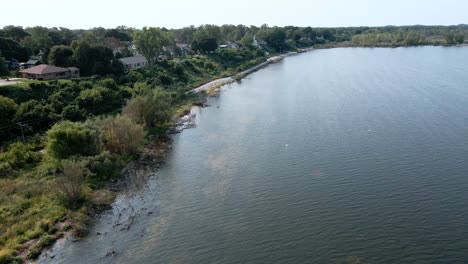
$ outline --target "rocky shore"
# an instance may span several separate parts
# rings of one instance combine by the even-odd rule
[[[297,52],[291,52],[268,58],[267,61],[264,62],[249,69],[234,75],[234,76],[218,79],[212,81],[191,90],[193,92],[198,93],[202,92],[206,92],[210,94],[216,93],[216,90],[223,86],[234,82],[246,77],[248,75],[270,64],[275,63],[281,60],[286,57],[311,50],[312,49],[304,49]]]

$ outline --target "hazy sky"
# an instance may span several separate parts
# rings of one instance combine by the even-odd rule
[[[265,24],[282,26],[286,25],[309,26],[369,26],[422,24],[427,25],[443,25],[464,24],[468,23],[468,0],[308,0],[206,0],[115,0],[111,1],[101,0],[77,0],[73,1],[53,0],[40,0],[6,1],[2,0],[2,11],[0,17],[0,26],[9,25],[33,26],[40,25],[49,27],[56,26],[61,26],[73,29],[81,28],[85,29],[100,26],[108,28],[123,25],[139,28],[146,26],[155,26],[171,28],[177,28],[190,25],[211,24],[234,24],[257,25]]]

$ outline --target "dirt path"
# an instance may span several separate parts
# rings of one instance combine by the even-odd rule
[[[15,78],[11,78],[7,81],[6,79],[0,79],[0,86],[15,85],[20,83],[25,79]]]

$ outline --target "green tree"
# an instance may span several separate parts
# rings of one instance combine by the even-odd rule
[[[193,42],[192,44],[192,48],[197,51],[199,51],[205,53],[211,52],[216,50],[218,48],[218,44],[216,38],[207,36],[208,35],[203,35],[205,36],[197,36]]]
[[[6,97],[0,96],[0,125],[1,127],[5,127],[11,124],[16,121],[15,117],[18,106],[12,99]],[[0,130],[0,142],[4,140],[5,140],[8,135],[9,130]],[[1,59],[0,62],[1,64]]]
[[[74,41],[71,46],[73,51],[73,59],[77,64],[80,69],[80,73],[85,76],[96,74],[101,75],[112,74],[112,62],[114,58],[112,50],[103,46],[95,45],[90,45],[88,42],[80,40],[81,41]]]
[[[122,111],[122,114],[129,117],[136,122],[144,125],[149,128],[154,128],[167,122],[171,119],[172,115],[172,108],[171,110],[172,99],[170,94],[160,89],[157,89],[145,95],[140,95],[128,101],[126,105]]]
[[[240,44],[245,47],[251,47],[253,44],[253,36],[249,34],[247,34],[240,40]]]
[[[456,34],[455,38],[455,42],[458,44],[463,44],[465,39],[465,37],[463,33],[458,33],[460,34]]]
[[[455,34],[452,32],[450,32],[445,35],[445,39],[448,45],[449,44],[456,44]]]
[[[99,153],[101,144],[98,129],[89,123],[80,123],[67,121],[63,121],[54,125],[47,133],[47,145],[46,149],[49,156],[58,159],[66,159],[72,156],[92,156]]]
[[[29,35],[21,26],[8,25],[3,27],[3,37],[12,39],[19,42]]]
[[[13,122],[15,119],[16,109],[17,111],[18,106],[15,102],[15,101],[9,98],[2,96],[0,96],[0,124],[4,125]]]
[[[1,52],[0,55],[0,77],[1,77],[5,76],[9,74],[8,67],[7,69],[5,58],[3,57],[1,57]]]
[[[160,55],[162,55],[164,51],[164,47],[174,46],[175,44],[173,37],[167,32],[159,28],[149,27],[145,27],[140,31],[135,31],[133,36],[134,42],[138,51],[147,58],[149,70],[152,77],[154,74],[154,66]]]
[[[60,46],[55,46],[51,48],[49,55],[48,62],[53,65],[61,67],[69,67],[73,66],[73,51],[71,47],[63,45],[58,45]]]
[[[145,132],[143,126],[134,122],[133,120],[126,116],[118,115],[114,117],[109,117],[101,119],[96,120],[96,125],[101,129],[103,138],[103,143],[106,149],[113,153],[124,155],[130,155],[137,154],[138,150],[142,146],[145,136]]]
[[[22,44],[30,50],[33,54],[37,54],[41,51],[48,54],[48,50],[53,46],[53,42],[50,36],[49,35],[49,29],[45,27],[35,26],[37,27],[27,28],[26,31],[29,35],[30,36],[26,36],[22,41]]]
[[[259,31],[258,36],[260,38],[264,40],[268,45],[274,49],[279,52],[282,52],[286,45],[286,33],[280,28],[276,27],[274,28],[263,28]]]
[[[0,38],[0,52],[5,59],[8,60],[12,59],[16,59],[20,61],[27,61],[29,57],[27,48],[21,46],[17,41],[10,39],[4,38]]]
[[[82,90],[80,94],[75,100],[80,109],[87,110],[87,112],[93,115],[97,115],[111,112],[116,110],[120,108],[122,104],[122,98],[119,92],[100,86],[98,86],[91,89]]]

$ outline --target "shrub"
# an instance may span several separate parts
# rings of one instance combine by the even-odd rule
[[[101,81],[100,82],[101,85],[106,88],[113,90],[118,90],[118,88],[117,84],[114,80],[109,78],[110,79],[105,79]]]
[[[138,96],[128,101],[122,112],[126,116],[130,117],[134,121],[138,123],[143,123],[146,127],[150,128],[154,128],[169,121],[171,119],[172,115],[171,107],[172,99],[170,94],[160,89],[156,89],[151,93],[147,95],[143,96]]]
[[[72,209],[76,209],[81,205],[84,200],[84,194],[83,187],[86,180],[90,173],[82,161],[78,161],[64,160],[62,164],[63,166],[62,171],[59,175],[57,182],[58,189],[61,191],[64,196],[64,202],[67,207]]]
[[[103,143],[106,149],[113,153],[124,155],[131,155],[136,154],[138,150],[142,144],[145,136],[145,132],[143,126],[136,123],[128,117],[119,115],[114,117],[108,117],[104,119],[98,119],[95,124],[101,129],[103,137]]]
[[[14,119],[17,107],[18,107],[14,100],[11,99],[6,97],[0,96],[0,124],[6,124],[12,122]]]
[[[102,87],[95,87],[95,88],[83,90],[80,94],[76,99],[76,102],[80,109],[86,109],[90,114],[97,115],[105,113],[109,113],[116,110],[120,108],[122,104],[122,98],[119,93],[108,88]]]
[[[119,176],[121,170],[124,166],[124,164],[118,155],[114,155],[107,151],[105,151],[100,154],[96,156],[86,158],[85,161],[87,167],[91,173],[88,178],[91,184],[96,184],[102,181],[106,181],[112,178]]]
[[[89,123],[82,123],[66,121],[55,124],[47,133],[48,140],[47,149],[49,156],[58,159],[65,159],[75,155],[90,156],[98,154],[100,149],[100,144],[99,131]]]
[[[0,264],[20,263],[22,262],[17,261],[19,262],[14,262],[15,258],[14,255],[16,254],[14,251],[5,249],[0,249]]]
[[[8,146],[7,152],[0,154],[0,166],[1,167],[5,168],[9,167],[13,169],[19,169],[23,167],[27,164],[39,162],[41,158],[40,154],[31,150],[31,146],[21,142],[17,142]],[[7,163],[8,165],[1,165],[2,163]]]
[[[39,130],[48,126],[52,122],[52,118],[51,114],[52,110],[49,106],[42,101],[32,100],[27,101],[27,102],[20,104],[17,110],[16,115],[16,119],[20,121],[36,121],[33,126],[27,128],[32,129]]]

